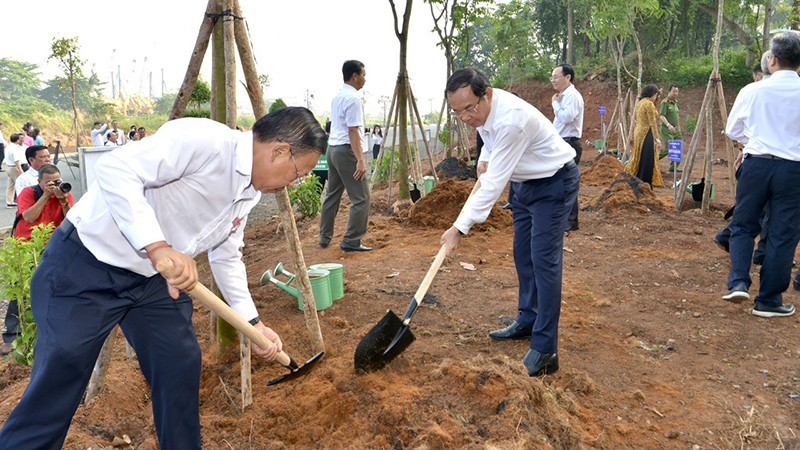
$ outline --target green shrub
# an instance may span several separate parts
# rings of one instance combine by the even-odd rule
[[[399,148],[395,148],[395,152],[391,152],[391,148],[385,148],[384,153],[379,162],[377,168],[373,167],[373,170],[377,170],[376,182],[379,183],[388,180],[389,176],[390,160],[392,163],[392,170],[391,170],[393,177],[396,177],[400,166],[399,155]],[[409,158],[412,158],[416,151],[416,147],[410,144],[409,149]]]
[[[706,85],[713,68],[713,59],[710,54],[692,58],[687,58],[679,56],[677,51],[671,51],[661,62],[662,69],[659,75],[659,82],[664,85],[671,84],[676,84],[680,86],[689,86]],[[727,50],[720,54],[720,76],[726,89],[737,90],[752,81],[751,68],[746,63],[746,55],[744,51]]]
[[[7,238],[0,249],[0,293],[10,301],[16,300],[18,305],[20,326],[20,335],[13,343],[13,358],[18,364],[31,366],[35,357],[33,353],[37,334],[37,329],[30,306],[30,284],[35,269],[38,265],[43,251],[54,229],[53,224],[35,226],[32,231],[30,240]]]
[[[299,185],[289,187],[287,190],[291,204],[295,207],[299,207],[300,212],[307,217],[313,217],[319,214],[321,206],[321,200],[320,195],[322,187],[319,177],[313,174],[309,174]]]
[[[187,109],[184,113],[184,117],[209,118],[211,117],[210,109]]]
[[[695,132],[697,125],[698,120],[698,116],[694,115],[687,115],[685,119],[685,128],[687,133],[692,134]]]

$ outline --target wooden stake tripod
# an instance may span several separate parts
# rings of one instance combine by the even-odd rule
[[[437,180],[429,144],[413,92],[406,73],[399,73],[397,79],[396,85],[390,108],[390,112],[385,125],[385,130],[392,130],[392,139],[389,163],[389,187],[387,199],[387,204],[391,205],[395,146],[398,138],[398,125],[401,109],[399,100],[401,89],[405,89],[406,94],[410,128],[413,142],[417,144],[417,128],[423,141],[428,160],[429,166],[435,180]],[[415,152],[409,152],[409,168],[410,178],[414,181],[422,196],[427,195],[424,185],[423,172],[420,153],[418,147]],[[385,153],[388,139],[383,139],[370,181],[370,192],[377,179],[381,161]],[[407,136],[408,130],[399,131]],[[402,183],[407,180],[398,180]],[[401,145],[404,140],[401,138]]]
[[[710,76],[698,117],[697,127],[693,135],[679,185],[674,188],[679,190],[675,198],[675,208],[680,210],[685,194],[688,181],[691,177],[699,141],[704,125],[706,129],[706,148],[704,177],[706,186],[703,190],[701,209],[703,213],[708,213],[712,181],[713,133],[711,120],[713,108],[713,99],[716,94],[720,113],[720,117],[723,124],[727,123],[727,108],[725,104],[722,81],[719,75],[719,60],[718,56],[719,50],[724,0],[719,0],[717,22],[713,53],[714,67]],[[736,158],[731,140],[726,136],[725,140],[728,157],[728,164],[731,192],[735,198],[736,184],[734,162]]]

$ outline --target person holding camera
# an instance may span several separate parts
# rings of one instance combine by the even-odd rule
[[[70,184],[62,182],[59,169],[51,164],[44,164],[39,170],[38,184],[24,188],[18,197],[18,211],[12,231],[12,236],[18,239],[29,240],[33,229],[36,225],[52,223],[56,228],[63,222],[67,212],[74,203]],[[9,302],[5,318],[6,331],[2,335],[3,342],[0,346],[0,355],[7,355],[13,351],[13,341],[19,336],[19,319],[18,306],[15,299]]]
[[[74,203],[74,198],[70,192],[71,184],[62,182],[60,171],[54,164],[44,164],[39,170],[39,179],[36,185],[24,188],[18,197],[18,214],[21,218],[14,227],[14,237],[20,239],[30,239],[32,229],[38,225],[52,223],[57,227],[63,222],[65,216]]]
[[[46,164],[51,164],[51,157],[48,147],[41,145],[34,145],[24,150],[25,155],[29,168],[18,177],[14,184],[17,198],[25,188],[36,185],[39,180],[39,170]]]

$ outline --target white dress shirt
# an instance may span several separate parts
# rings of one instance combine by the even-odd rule
[[[744,144],[744,153],[756,155],[770,155],[793,161],[800,161],[800,105],[800,77],[796,72],[789,70],[779,70],[769,77],[750,84],[741,89],[730,112],[725,131],[730,138]]]
[[[4,158],[3,162],[9,167],[15,166],[17,162],[23,163],[25,160],[24,154],[25,152],[23,147],[18,144],[11,143],[6,146]]]
[[[331,145],[338,145],[351,144],[349,134],[349,127],[359,127],[359,136],[364,136],[364,121],[363,106],[355,88],[345,83],[332,102],[331,111],[331,130],[328,142]],[[362,150],[366,147],[362,145]]]
[[[176,250],[194,257],[207,251],[213,273],[222,293],[233,309],[248,321],[258,315],[248,288],[245,266],[242,261],[243,232],[249,211],[259,202],[261,195],[251,184],[253,160],[253,133],[228,129],[225,125],[207,119],[185,118],[167,122],[156,133],[144,140],[120,147],[100,158],[95,165],[95,180],[86,193],[69,212],[67,217],[75,226],[83,243],[99,261],[149,277],[157,274],[143,248],[152,243],[164,240]]]
[[[580,138],[582,134],[584,110],[584,101],[582,96],[572,83],[561,95],[561,98],[552,102],[555,117],[553,123],[559,134],[563,138],[575,137]]]
[[[561,138],[552,123],[537,109],[525,101],[508,92],[494,88],[491,111],[485,123],[478,130],[484,142],[481,159],[485,150],[489,152],[488,169],[480,178],[480,188],[466,202],[454,226],[466,234],[473,225],[485,221],[509,180],[519,182],[550,177],[568,162],[574,159],[576,154],[572,147]]]
[[[109,135],[113,132],[117,132],[117,139],[114,143],[119,146],[126,144],[126,132],[120,129],[109,129],[105,132],[104,136],[106,141],[108,140]]]
[[[105,132],[108,126],[107,124],[103,124],[100,129],[92,129],[91,135],[93,142],[93,147],[100,147],[104,146],[104,140]]]
[[[19,196],[24,188],[32,186],[38,184],[39,179],[39,175],[38,170],[34,169],[31,166],[28,170],[23,173],[16,179],[15,183],[15,187],[16,195]]]

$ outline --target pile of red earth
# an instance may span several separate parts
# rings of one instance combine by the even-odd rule
[[[415,203],[410,209],[408,215],[408,222],[414,226],[424,228],[436,228],[444,230],[450,227],[458,216],[474,185],[472,182],[461,182],[450,179],[442,179],[432,191]],[[494,205],[488,219],[482,224],[476,225],[473,229],[479,231],[484,231],[490,228],[499,229],[513,226],[513,214],[509,211],[501,209],[498,205]]]
[[[647,212],[651,210],[663,210],[667,207],[661,199],[657,198],[649,184],[645,183],[639,179],[625,172],[618,174],[612,183],[599,196],[592,200],[588,206],[583,210],[592,211],[597,211],[602,210],[607,212],[611,212],[634,209],[643,212]]]
[[[581,176],[581,183],[590,186],[605,186],[613,182],[618,175],[624,171],[624,166],[615,156],[607,155],[594,162],[591,168],[585,171]]]

